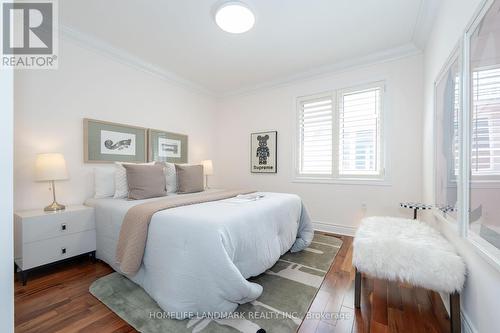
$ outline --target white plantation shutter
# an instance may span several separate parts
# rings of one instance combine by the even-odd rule
[[[472,76],[473,92],[473,110],[471,148],[471,158],[472,174],[477,176],[500,175],[500,68],[494,68],[475,71]]]
[[[380,175],[380,133],[381,98],[383,87],[379,86],[356,91],[340,92],[339,97],[339,175],[358,175],[362,176],[367,175]]]
[[[303,175],[332,175],[332,160],[333,118],[333,97],[330,95],[307,99],[300,100],[298,105],[299,109],[298,121],[299,125],[299,173]]]
[[[295,152],[296,160],[296,176],[299,181],[315,180],[330,182],[357,181],[361,179],[384,180],[384,168],[381,147],[382,132],[381,127],[381,119],[384,82],[380,82],[354,89],[332,91],[327,93],[304,97],[297,99],[297,143]]]

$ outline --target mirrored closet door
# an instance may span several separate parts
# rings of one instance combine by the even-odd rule
[[[461,107],[461,58],[460,56],[461,48],[457,46],[435,83],[435,161],[436,165],[435,172],[435,191],[436,205],[443,217],[453,222],[457,222],[458,192],[459,168],[459,138]]]
[[[469,233],[473,236],[477,236],[493,247],[493,251],[500,249],[500,0],[495,0],[480,21],[474,25],[466,40],[469,44],[469,66],[468,77],[469,85],[468,89],[469,107],[469,164],[470,169],[469,176],[470,187],[469,194]]]

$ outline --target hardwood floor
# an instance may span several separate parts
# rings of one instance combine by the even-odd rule
[[[424,332],[449,333],[449,319],[439,296],[435,293],[394,283],[390,283],[379,280],[363,279],[361,310],[354,310],[354,271],[351,265],[352,251],[352,237],[340,236],[344,242],[338,254],[310,308],[310,318],[306,318],[299,329],[300,333],[310,333],[339,332],[343,333],[388,332],[417,333]],[[136,332],[133,328],[122,320],[88,292],[88,288],[93,281],[112,272],[112,268],[101,262],[93,263],[83,258],[32,273],[25,287],[16,279],[15,288],[15,322],[16,332]]]
[[[299,333],[314,332],[318,333],[331,332],[374,333],[385,332],[418,333],[423,332],[448,333],[450,329],[448,316],[440,297],[437,293],[396,283],[363,277],[362,290],[361,309],[354,309],[354,270],[351,264],[352,260],[352,237],[339,236],[344,242],[318,293],[311,306],[309,312],[312,318],[306,318],[299,329]],[[336,318],[335,314],[339,314]]]

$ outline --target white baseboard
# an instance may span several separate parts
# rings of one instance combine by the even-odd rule
[[[462,331],[464,333],[478,333],[478,332],[474,327],[471,322],[467,314],[462,310],[461,313]]]
[[[315,230],[320,231],[332,233],[342,235],[350,236],[354,236],[355,233],[357,229],[356,227],[341,225],[336,224],[317,221],[313,221],[312,223]]]

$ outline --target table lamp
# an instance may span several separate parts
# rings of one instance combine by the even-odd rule
[[[60,204],[56,202],[55,185],[54,181],[68,179],[68,174],[65,160],[63,155],[59,153],[43,153],[37,155],[35,166],[35,177],[36,181],[47,181],[51,182],[52,191],[53,197],[53,202],[48,206],[44,208],[44,211],[51,212],[59,211],[65,209],[65,206]]]
[[[213,165],[212,160],[203,160],[202,162],[204,174],[205,176],[205,188],[208,189],[209,189],[208,182],[208,177],[209,175],[213,175]]]

